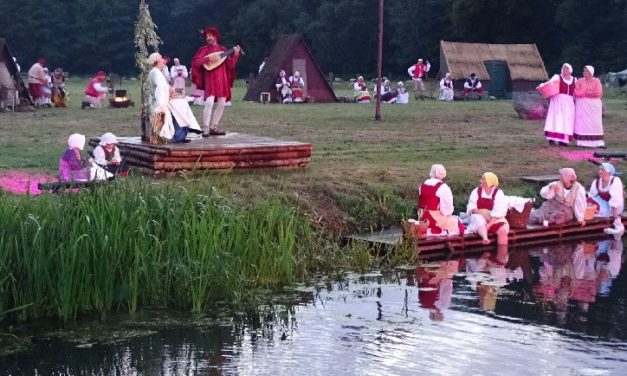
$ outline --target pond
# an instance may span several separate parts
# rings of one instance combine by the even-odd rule
[[[147,312],[135,318],[108,318],[107,323],[81,323],[54,331],[32,327],[32,339],[22,350],[0,357],[0,375],[34,374],[41,375],[111,375],[115,374],[174,375],[204,374],[247,375],[348,375],[559,374],[606,375],[623,374],[627,368],[627,272],[621,272],[623,241],[610,239],[597,242],[584,242],[531,249],[501,249],[495,252],[428,262],[417,268],[404,267],[387,273],[347,274],[340,282],[322,278],[314,285],[297,287],[272,304],[260,306],[255,312],[214,312],[211,316],[197,317]],[[94,332],[107,333],[99,337]]]

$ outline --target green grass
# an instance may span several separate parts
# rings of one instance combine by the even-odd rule
[[[304,279],[313,273],[403,263],[416,257],[412,249],[400,248],[382,258],[374,257],[360,247],[340,248],[336,243],[337,235],[398,224],[415,205],[417,185],[427,176],[431,163],[443,163],[447,168],[457,210],[464,208],[467,197],[484,171],[495,171],[506,194],[534,195],[537,188],[520,182],[521,175],[554,173],[563,166],[575,167],[583,184],[588,185],[597,168],[586,161],[568,161],[559,153],[578,149],[550,148],[544,144],[543,122],[518,120],[510,101],[492,101],[444,103],[432,100],[404,105],[382,105],[382,121],[374,121],[374,105],[342,104],[274,105],[242,102],[244,84],[238,80],[234,92],[234,105],[226,110],[222,125],[229,131],[309,142],[315,146],[309,167],[293,171],[271,170],[219,173],[156,180],[134,176],[94,192],[55,197],[17,197],[0,194],[0,313],[11,310],[20,319],[51,315],[69,319],[88,312],[134,311],[145,305],[170,306],[199,312],[218,300],[250,299],[256,288],[274,287]],[[121,137],[139,135],[139,106],[122,109],[80,110],[80,101],[86,80],[70,80],[71,106],[66,109],[43,109],[37,112],[0,114],[0,129],[5,136],[0,139],[0,170],[23,170],[56,173],[58,161],[70,133],[80,132],[92,137],[110,131]],[[615,93],[606,101],[605,136],[610,151],[627,151],[625,98]],[[136,82],[128,82],[131,98],[140,106]],[[347,84],[338,85],[338,95],[349,95]],[[192,108],[200,120],[202,108]]]

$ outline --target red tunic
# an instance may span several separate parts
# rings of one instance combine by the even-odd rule
[[[223,64],[211,71],[206,70],[202,65],[209,62],[207,55],[214,52],[226,51],[226,48],[216,43],[212,45],[206,45],[199,48],[192,60],[192,74],[193,82],[199,90],[203,90],[205,99],[210,96],[221,97],[230,97],[231,88],[231,84],[229,80],[229,70],[233,78],[235,78],[234,69],[239,57],[238,55],[228,57]]]
[[[440,198],[436,194],[438,190],[443,184],[443,182],[439,182],[432,186],[423,183],[420,188],[420,193],[418,201],[418,208],[424,210],[424,211],[420,220],[427,220],[432,234],[439,234],[443,231],[437,225],[437,223],[429,212],[431,210],[439,210],[440,202]]]
[[[492,194],[491,198],[486,198],[482,197],[483,190],[481,186],[479,186],[477,192],[478,195],[477,206],[478,209],[492,210],[494,206],[494,200],[498,191],[498,188],[494,188]],[[504,222],[498,222],[489,227],[488,233],[496,233],[504,224]]]
[[[567,84],[564,80],[562,76],[561,75],[559,76],[560,80],[560,94],[566,94],[574,97],[574,93],[576,85],[576,78],[573,77],[572,80],[571,84]]]
[[[91,97],[98,97],[102,94],[93,86],[97,83],[99,83],[103,81],[99,78],[97,77],[90,80],[85,90],[85,94]]]

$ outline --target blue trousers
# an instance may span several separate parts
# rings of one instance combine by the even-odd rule
[[[184,140],[187,136],[188,132],[188,128],[186,127],[180,127],[175,117],[173,115],[172,117],[174,129],[174,134],[172,139],[172,143],[179,143]]]

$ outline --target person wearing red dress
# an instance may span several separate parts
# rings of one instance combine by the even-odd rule
[[[219,128],[219,123],[223,114],[226,98],[230,97],[231,85],[229,81],[229,70],[234,78],[234,69],[239,57],[240,47],[236,45],[233,49],[233,56],[228,56],[222,64],[211,70],[207,70],[204,65],[221,59],[218,57],[210,57],[209,55],[215,52],[223,52],[227,49],[219,44],[220,34],[219,29],[212,27],[206,27],[203,31],[203,38],[206,40],[207,44],[199,48],[192,60],[192,79],[198,89],[204,91],[205,104],[203,115],[203,137],[207,137],[211,135],[223,135],[226,133]],[[216,105],[215,111],[213,111],[214,102]]]

